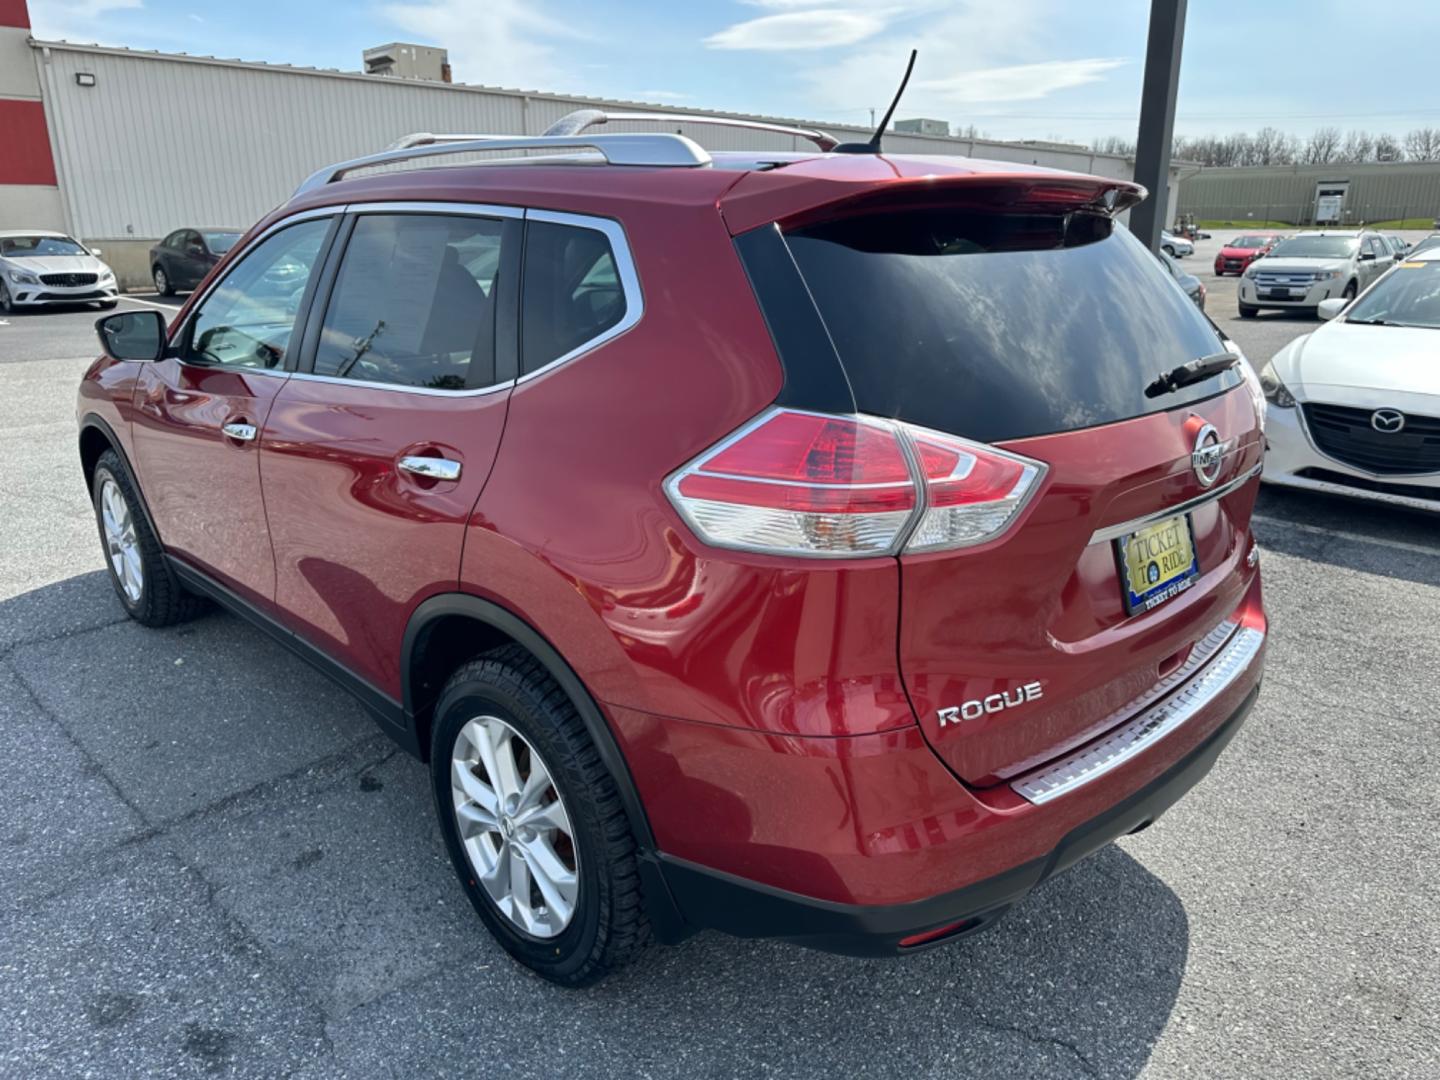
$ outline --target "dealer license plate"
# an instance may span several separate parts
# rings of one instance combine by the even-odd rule
[[[1127,615],[1148,611],[1189,588],[1198,577],[1199,571],[1189,515],[1180,515],[1145,527],[1115,540],[1117,560]]]

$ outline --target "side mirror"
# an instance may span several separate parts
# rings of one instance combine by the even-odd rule
[[[92,247],[87,248],[91,255],[98,256],[102,254],[102,249],[98,247]]]
[[[1332,320],[1342,313],[1350,302],[1345,297],[1327,299],[1320,302],[1317,309],[1317,314],[1322,321]]]
[[[99,318],[95,325],[103,349],[106,355],[115,360],[152,361],[162,358],[166,343],[166,325],[163,315],[158,311],[148,310],[120,312]]]
[[[1374,253],[1370,251],[1364,251],[1359,254],[1359,261],[1375,261],[1376,257]]]

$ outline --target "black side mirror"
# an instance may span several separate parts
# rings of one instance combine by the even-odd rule
[[[1373,261],[1377,258],[1374,253],[1370,251],[1364,251],[1359,254],[1359,261]]]
[[[116,360],[149,361],[158,360],[163,355],[166,343],[166,326],[164,316],[158,311],[148,309],[141,311],[129,311],[112,314],[98,319],[95,325],[105,355]]]

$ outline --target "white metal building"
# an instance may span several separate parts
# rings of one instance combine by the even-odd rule
[[[126,285],[148,280],[146,249],[158,238],[181,226],[247,226],[290,195],[302,178],[327,163],[371,153],[414,131],[537,134],[568,112],[583,107],[674,113],[702,111],[494,88],[36,40],[22,27],[0,27],[0,66],[24,52],[34,78],[9,78],[0,87],[0,99],[22,83],[33,86],[42,105],[53,162],[54,191],[47,195],[43,185],[16,184],[0,169],[0,227],[57,227],[101,246]],[[1030,163],[1121,178],[1134,176],[1131,159],[1074,149],[892,132],[886,136],[886,148],[897,152],[954,154]],[[810,143],[788,136],[677,122],[662,127],[684,133],[708,149],[810,149]],[[868,129],[792,120],[779,122],[822,127],[843,140],[869,138]],[[631,124],[629,130],[657,129],[655,124]]]

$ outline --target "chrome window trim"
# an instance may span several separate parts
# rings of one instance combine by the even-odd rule
[[[1227,690],[1248,669],[1265,641],[1265,632],[1226,619],[1195,645],[1186,663],[1122,710],[1121,714],[1142,710],[1120,726],[1087,746],[1010,783],[1010,788],[1033,805],[1043,804],[1077,790],[1135,758],[1187,722]],[[1157,704],[1151,704],[1162,695],[1169,695]]]
[[[342,216],[346,208],[342,203],[329,206],[312,208],[289,215],[273,223],[251,240],[227,268],[225,273],[207,286],[198,297],[192,294],[183,323],[178,323],[168,339],[173,341],[186,335],[200,311],[214,293],[258,246],[271,236],[285,228],[309,220]],[[284,369],[244,368],[221,365],[188,363],[183,356],[175,356],[176,360],[183,366],[208,370],[218,368],[223,370],[261,373],[289,378],[296,373]]]
[[[435,201],[393,201],[385,202],[346,204],[345,211],[358,216],[379,213],[404,214],[443,214],[519,220],[525,216],[525,209],[509,205]],[[290,373],[292,378],[341,386],[351,386],[384,391],[448,398],[479,397],[510,389],[515,385],[515,380],[506,380],[483,387],[460,390],[448,390],[331,376],[298,371]],[[322,332],[325,312],[319,312]]]
[[[1263,460],[1242,474],[1225,483],[1198,496],[1158,511],[1120,523],[1096,530],[1088,543],[1092,544],[1111,541],[1145,527],[1194,510],[1208,503],[1230,494],[1261,473],[1263,466]]]
[[[537,378],[589,352],[627,332],[639,322],[644,312],[643,294],[623,226],[615,219],[554,211],[526,209],[525,220],[557,224],[600,231],[606,235],[616,262],[617,272],[625,298],[626,310],[620,321],[595,337],[529,373],[521,373],[516,381],[516,387]],[[521,323],[522,355],[519,359],[523,362],[523,299],[522,295]]]

